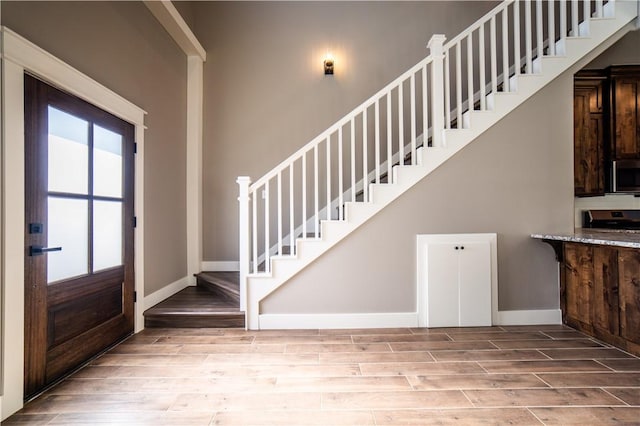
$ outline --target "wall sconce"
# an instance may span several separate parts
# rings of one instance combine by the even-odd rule
[[[334,73],[334,59],[332,55],[328,54],[327,55],[324,60],[324,74],[327,75],[333,75]]]

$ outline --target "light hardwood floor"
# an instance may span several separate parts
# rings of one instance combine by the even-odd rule
[[[59,425],[63,424],[194,425],[325,425],[468,424],[567,425],[640,424],[640,359],[563,326],[528,326],[436,329],[389,329],[250,331],[235,329],[148,329],[126,340],[29,404],[3,424]]]

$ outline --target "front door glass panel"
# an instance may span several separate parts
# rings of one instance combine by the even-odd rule
[[[94,257],[93,267],[94,271],[102,270],[123,264],[122,235],[122,217],[123,203],[119,201],[95,201],[93,211],[93,223],[94,227],[93,244],[93,251]]]
[[[53,192],[83,194],[88,194],[88,136],[89,126],[88,122],[53,107],[49,106],[48,111],[49,120],[48,145],[48,191]]]
[[[48,196],[48,230],[47,237],[49,247],[62,247],[62,251],[54,251],[47,253],[47,282],[50,283],[64,279],[87,274],[88,270],[88,200],[54,197]]]
[[[122,155],[123,139],[121,135],[94,124],[93,129],[94,144],[93,155],[93,194],[97,196],[112,197],[122,198],[122,181],[123,159]]]

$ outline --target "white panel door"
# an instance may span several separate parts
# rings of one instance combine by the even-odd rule
[[[461,241],[459,255],[459,326],[491,326],[491,254],[489,242],[467,242]]]
[[[453,243],[429,243],[426,250],[427,256],[425,260],[428,268],[427,299],[427,327],[446,327],[459,325],[459,264],[458,253]]]

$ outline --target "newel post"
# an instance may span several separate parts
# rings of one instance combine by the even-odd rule
[[[247,277],[249,273],[250,238],[249,225],[250,227],[249,212],[250,205],[249,186],[251,182],[250,177],[245,176],[241,176],[236,179],[239,186],[239,247],[240,297],[240,310],[246,311],[247,287]]]
[[[431,80],[432,94],[431,98],[432,102],[432,146],[441,148],[444,144],[443,139],[443,133],[445,121],[444,82],[444,51],[443,47],[446,37],[441,34],[435,34],[429,41],[427,46],[430,51],[430,55],[432,59]]]

